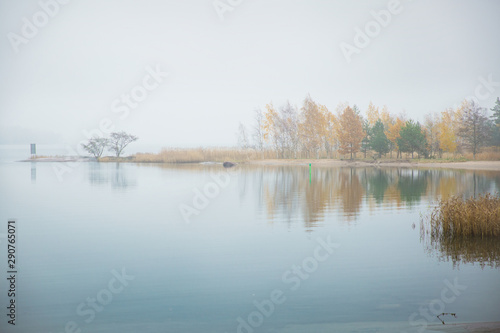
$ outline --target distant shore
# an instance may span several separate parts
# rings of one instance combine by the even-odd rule
[[[243,164],[264,165],[307,165],[310,163],[317,166],[351,167],[383,167],[426,168],[447,168],[456,169],[479,170],[491,170],[500,171],[500,161],[475,161],[453,162],[418,162],[418,160],[391,160],[389,161],[379,160],[371,162],[352,160],[320,159],[306,159],[300,160],[278,159],[269,159],[265,160],[257,160],[245,162]]]
[[[236,161],[237,164],[255,165],[294,166],[308,165],[310,163],[315,166],[348,167],[387,167],[410,168],[442,168],[455,169],[478,170],[487,170],[500,171],[500,161],[475,161],[453,162],[434,162],[427,160],[423,161],[415,160],[376,160],[372,161],[360,160],[319,159],[261,159],[263,160]],[[65,156],[57,156],[55,157],[42,157],[34,159],[27,159],[18,162],[93,162],[97,160],[91,157]],[[181,163],[157,162],[136,161],[133,156],[118,158],[111,158],[107,157],[101,160],[102,163],[112,162],[137,163],[152,163],[179,164]],[[193,164],[208,163],[206,162],[190,162]]]

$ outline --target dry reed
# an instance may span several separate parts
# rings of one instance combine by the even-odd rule
[[[440,200],[431,213],[430,219],[422,220],[420,232],[421,238],[426,244],[427,250],[431,252],[438,251],[439,257],[449,260],[456,266],[461,262],[466,263],[473,263],[477,262],[483,267],[487,265],[494,267],[500,267],[500,197],[488,193],[475,198],[465,199],[455,196]]]
[[[466,200],[461,197],[453,196],[447,199],[441,199],[431,214],[430,224],[431,222],[431,231],[435,236],[448,238],[461,237],[500,237],[500,197],[488,193],[483,195],[479,195],[478,198],[470,198]]]
[[[490,151],[484,151],[486,152],[477,153],[476,156],[475,160],[492,161],[496,161],[500,160],[500,152]],[[466,153],[465,152],[464,157],[470,160],[473,160],[473,154],[471,153]]]
[[[134,161],[137,162],[162,163],[189,163],[212,162],[222,162],[226,161],[241,162],[260,159],[275,158],[275,154],[270,151],[265,151],[261,152],[253,150],[242,150],[219,148],[202,148],[190,149],[168,148],[163,148],[159,154],[145,153],[139,153],[134,156]]]

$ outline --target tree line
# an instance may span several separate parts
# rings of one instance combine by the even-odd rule
[[[335,152],[352,159],[356,157],[356,153],[362,153],[365,159],[370,152],[374,158],[389,154],[392,159],[394,153],[396,158],[401,158],[404,152],[408,155],[429,158],[442,157],[443,153],[457,153],[472,152],[474,159],[484,146],[500,146],[500,101],[499,97],[491,109],[492,115],[488,116],[488,110],[473,100],[465,100],[456,108],[448,108],[444,111],[427,114],[423,123],[410,119],[404,114],[395,115],[389,112],[387,106],[377,107],[371,101],[364,115],[356,105],[351,106],[347,103],[340,103],[332,113],[326,106],[314,101],[311,97],[307,95],[300,109],[287,102],[277,109],[272,103],[267,104],[264,109],[256,109],[250,132],[245,125],[240,123],[237,134],[238,146],[242,149],[253,149],[261,152],[273,150],[277,158],[318,158],[323,155],[331,159]]]

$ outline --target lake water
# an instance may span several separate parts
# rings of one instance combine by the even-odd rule
[[[442,325],[435,315],[442,312],[456,312],[457,318],[443,316],[446,323],[500,320],[500,280],[498,243],[487,244],[488,252],[482,251],[483,243],[450,248],[434,247],[421,238],[420,221],[437,199],[454,194],[471,195],[499,191],[500,172],[446,170],[313,167],[310,176],[308,167],[240,166],[226,170],[220,165],[182,165],[176,166],[103,163],[84,163],[69,165],[47,163],[13,162],[21,154],[15,149],[0,149],[0,252],[2,276],[7,277],[7,220],[16,218],[16,327],[7,324],[8,282],[5,277],[0,281],[1,332],[367,332],[423,332]]]

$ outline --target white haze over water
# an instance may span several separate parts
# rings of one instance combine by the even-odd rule
[[[219,17],[212,0],[171,1],[151,0],[67,1],[27,43],[19,44],[17,53],[8,36],[21,35],[26,18],[32,22],[46,0],[0,1],[0,71],[1,75],[0,106],[0,143],[28,143],[34,139],[47,143],[76,143],[85,139],[84,132],[96,129],[105,118],[105,126],[139,135],[139,144],[154,146],[235,146],[235,134],[239,121],[250,126],[254,109],[272,101],[277,107],[287,100],[300,107],[306,94],[333,111],[339,102],[356,103],[364,113],[370,101],[378,106],[387,105],[390,112],[397,114],[405,110],[409,117],[422,121],[425,114],[457,105],[464,97],[474,95],[481,77],[500,83],[500,44],[498,40],[500,1],[452,1],[400,0],[398,14],[392,16],[388,24],[348,61],[341,50],[341,42],[353,44],[357,28],[364,29],[367,23],[374,20],[373,14],[387,9],[390,1],[244,1]],[[144,85],[144,79],[149,86],[146,97],[124,117],[125,112],[113,113],[112,105],[123,94],[129,94],[134,87]],[[500,86],[494,86],[480,102],[483,107],[491,108],[500,92]],[[152,89],[154,81],[145,77],[154,69],[169,73],[168,77],[162,77]]]

